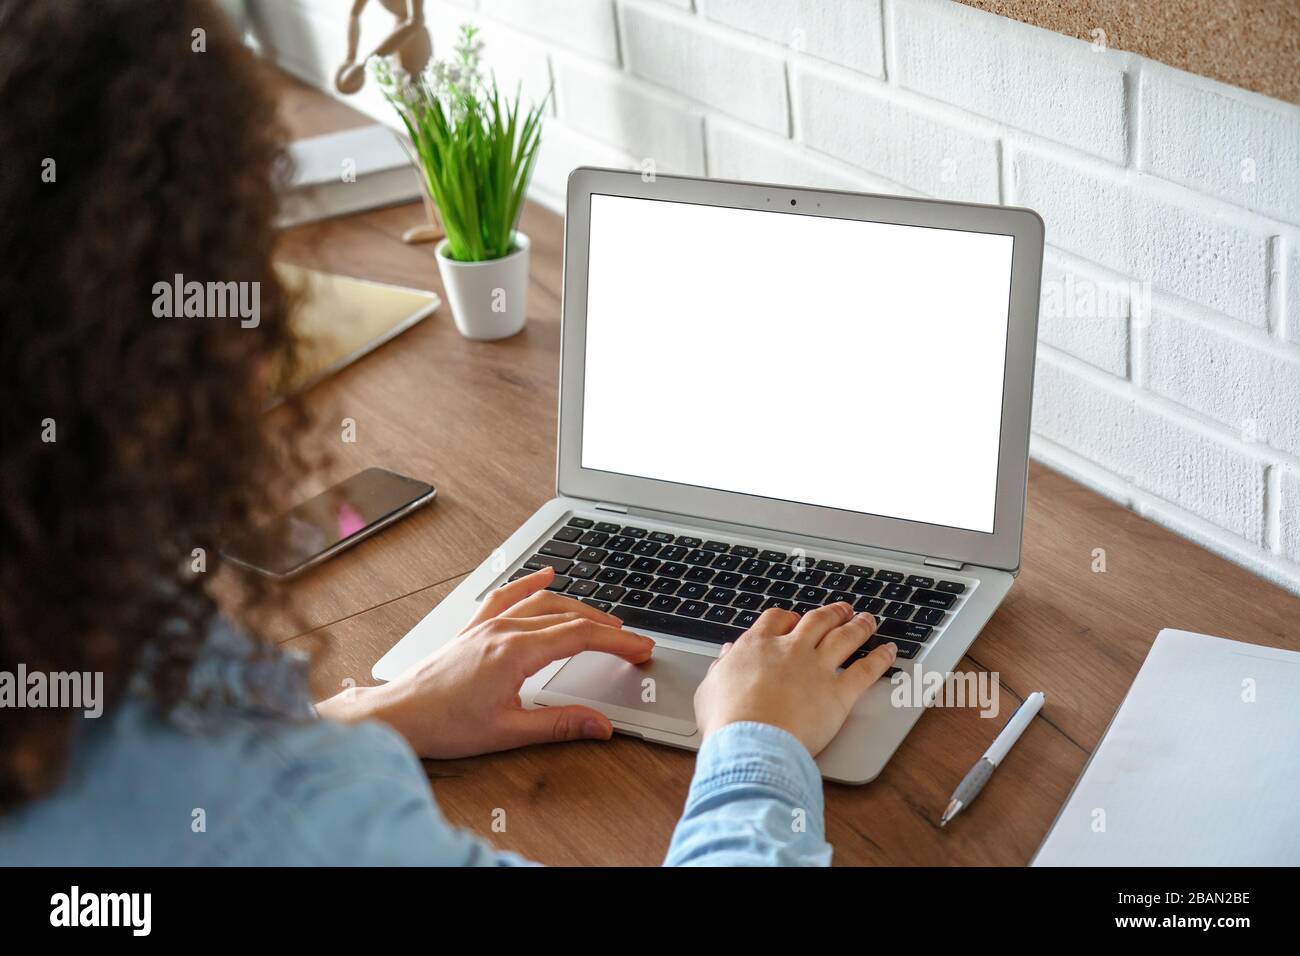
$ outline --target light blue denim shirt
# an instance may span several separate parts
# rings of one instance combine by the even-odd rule
[[[254,656],[251,642],[227,626],[216,627],[190,680],[191,700],[167,717],[156,712],[141,681],[115,710],[96,720],[83,719],[64,781],[53,794],[0,818],[0,865],[514,865],[527,862],[449,824],[440,813],[419,760],[396,733],[378,722],[351,726],[315,718],[308,699],[303,662],[277,654]],[[756,723],[736,723],[713,734],[699,751],[693,782],[665,861],[666,865],[828,865],[832,850],[824,839],[822,782],[806,749],[786,731]]]

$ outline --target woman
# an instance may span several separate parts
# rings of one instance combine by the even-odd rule
[[[78,864],[508,863],[516,860],[442,821],[416,756],[445,759],[547,741],[610,737],[609,720],[582,707],[523,711],[516,696],[524,678],[550,661],[593,648],[643,662],[654,646],[610,616],[545,590],[551,571],[539,572],[496,591],[446,652],[384,687],[352,690],[311,708],[300,663],[225,622],[209,589],[219,545],[273,508],[281,455],[262,429],[267,372],[292,346],[286,296],[272,269],[276,123],[250,57],[204,0],[0,0],[0,77],[3,235],[0,310],[5,322],[0,585],[0,673],[101,673],[108,706],[98,719],[67,707],[6,709],[0,721],[0,858],[8,862]],[[837,665],[872,635],[875,621],[839,604],[804,616],[771,609],[714,666],[695,699],[704,741],[685,812],[669,850],[668,863],[826,863],[820,780],[811,756],[830,742],[856,699],[894,660],[891,644],[842,672]],[[260,320],[171,318],[155,309],[153,285],[181,274],[187,280],[259,283]],[[795,810],[805,811],[806,827],[791,826]]]

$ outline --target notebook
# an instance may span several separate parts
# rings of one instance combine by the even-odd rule
[[[303,391],[372,351],[413,326],[441,305],[441,298],[435,293],[320,272],[284,263],[276,263],[276,268],[285,284],[301,296],[293,320],[300,340],[294,374],[278,376],[275,405],[291,394]]]
[[[421,198],[420,179],[409,154],[392,131],[378,123],[295,141],[289,147],[294,179],[282,198],[278,226],[286,227],[365,210],[415,201]]]
[[[1160,632],[1127,695],[1031,865],[1200,866],[1300,864],[1300,652],[1273,649],[1168,628]]]

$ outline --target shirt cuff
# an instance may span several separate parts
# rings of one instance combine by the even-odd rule
[[[815,821],[820,829],[824,812],[821,774],[807,748],[789,732],[771,725],[747,720],[726,725],[706,738],[698,754],[695,774],[687,802],[688,815],[693,806],[706,801],[718,793],[735,787],[762,788],[798,807],[806,810],[811,822]]]

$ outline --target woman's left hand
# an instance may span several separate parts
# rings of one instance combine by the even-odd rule
[[[390,683],[378,687],[349,689],[317,706],[322,716],[349,721],[373,718],[387,723],[403,735],[421,757],[443,759],[470,756],[538,743],[584,739],[608,739],[613,732],[609,719],[594,709],[579,705],[524,710],[519,694],[524,681],[550,663],[588,650],[612,653],[636,664],[650,659],[655,644],[650,639],[623,629],[621,620],[575,600],[545,590],[555,573],[547,568],[506,584],[487,597],[465,629],[439,654],[424,660]]]

